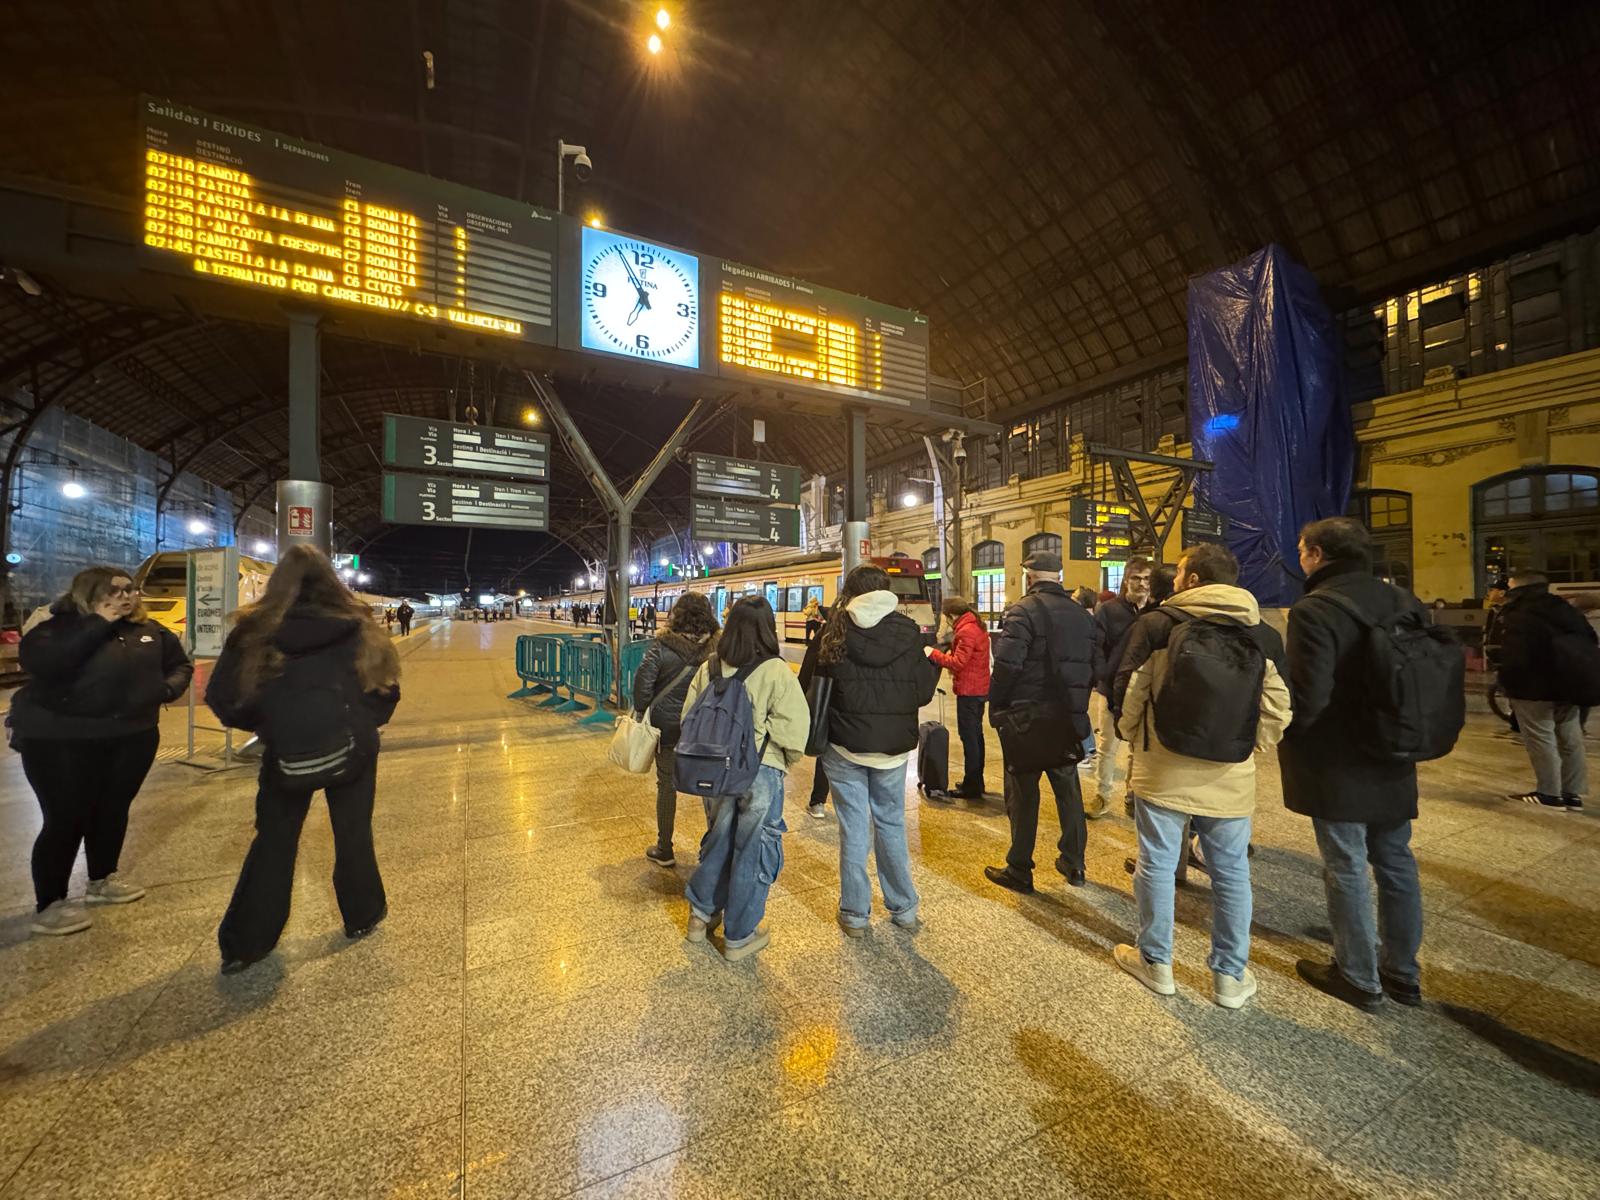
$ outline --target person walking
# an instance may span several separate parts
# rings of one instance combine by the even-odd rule
[[[1109,699],[1113,678],[1131,629],[1150,596],[1151,564],[1146,557],[1134,557],[1126,563],[1119,589],[1115,596],[1100,603],[1094,613],[1097,636],[1103,660],[1103,666],[1090,699],[1090,715],[1096,737],[1097,750],[1094,761],[1095,798],[1085,805],[1086,817],[1092,821],[1107,813],[1116,789],[1124,775],[1121,761],[1128,747],[1118,736],[1116,719]]]
[[[812,596],[806,602],[802,610],[804,621],[804,640],[807,647],[811,644],[817,632],[822,628],[824,620],[821,606],[817,597]]]
[[[85,906],[68,901],[70,879],[80,846],[84,849],[88,878],[84,905],[121,904],[141,900],[146,890],[119,874],[131,806],[158,752],[160,707],[185,694],[194,669],[177,637],[147,617],[129,571],[99,565],[77,573],[67,592],[50,606],[50,616],[21,638],[18,662],[30,679],[14,697],[10,715],[14,743],[42,813],[42,826],[32,846],[31,867],[37,907],[30,930],[41,936],[66,935],[90,928]]]
[[[392,634],[396,619],[396,609],[391,605],[384,608],[384,619],[387,632]]]
[[[695,669],[704,661],[719,630],[705,597],[689,592],[671,609],[667,629],[648,646],[635,676],[633,690],[636,721],[643,722],[647,717],[660,732],[656,761],[657,791],[656,803],[657,841],[644,852],[649,860],[667,869],[676,866],[673,843],[677,804],[674,776],[676,747],[681,727],[681,716]]]
[[[1427,620],[1417,599],[1371,574],[1371,542],[1366,528],[1352,518],[1334,517],[1306,524],[1299,538],[1299,561],[1306,578],[1305,595],[1289,609],[1286,653],[1294,719],[1278,749],[1284,801],[1289,810],[1311,818],[1321,858],[1334,949],[1333,962],[1299,960],[1296,972],[1313,987],[1368,1012],[1382,1006],[1385,994],[1403,1005],[1421,1004],[1418,952],[1424,930],[1417,866],[1410,847],[1411,824],[1417,815],[1417,771],[1414,762],[1390,760],[1374,755],[1369,724],[1372,699],[1366,676],[1367,632],[1343,604],[1353,605],[1370,622],[1387,623],[1406,612],[1425,625]],[[1368,881],[1369,868],[1378,888],[1376,925]],[[1342,602],[1318,594],[1335,592]]]
[[[396,615],[400,626],[400,633],[402,637],[409,636],[415,611],[407,600],[403,600],[396,611]]]
[[[1006,609],[995,648],[990,691],[990,723],[999,727],[1011,706],[1036,705],[1060,723],[1059,733],[1064,743],[1083,743],[1090,735],[1087,707],[1091,682],[1101,671],[1101,655],[1091,615],[1060,586],[1061,561],[1058,555],[1037,551],[1024,561],[1026,594]],[[1037,835],[1041,774],[1047,775],[1054,793],[1061,829],[1056,867],[1072,887],[1085,886],[1086,824],[1075,758],[1058,766],[1031,770],[1006,762],[1011,840],[1005,866],[985,866],[984,874],[994,884],[1025,894],[1033,892],[1033,856]]]
[[[347,939],[368,936],[387,914],[386,896],[374,850],[371,826],[379,751],[379,728],[389,721],[399,700],[399,659],[393,644],[339,579],[326,555],[303,544],[287,550],[269,579],[260,600],[240,611],[207,688],[206,703],[226,726],[258,733],[265,747],[258,778],[256,833],[217,935],[225,974],[240,972],[267,956],[275,947],[289,916],[299,836],[315,791],[325,791],[335,844],[334,887]]]
[[[887,572],[866,563],[849,572],[823,631],[808,650],[802,673],[820,672],[833,680],[828,716],[828,746],[817,762],[832,793],[840,827],[840,899],[837,920],[848,937],[864,937],[870,922],[873,890],[865,867],[869,849],[874,851],[883,902],[895,927],[914,932],[921,927],[920,899],[912,880],[904,821],[906,767],[917,744],[917,713],[934,695],[940,671],[927,657],[920,628],[899,609]]]
[[[1177,592],[1160,611],[1166,637],[1133,673],[1119,727],[1120,738],[1135,745],[1130,785],[1136,797],[1139,855],[1134,885],[1140,914],[1137,944],[1115,946],[1114,961],[1157,995],[1175,994],[1172,972],[1175,872],[1188,851],[1188,828],[1197,833],[1211,877],[1214,908],[1210,959],[1215,1003],[1229,1009],[1241,1008],[1258,989],[1248,965],[1252,903],[1248,851],[1255,800],[1255,752],[1278,744],[1291,716],[1289,691],[1273,660],[1283,649],[1275,631],[1262,623],[1254,596],[1236,586],[1240,566],[1223,546],[1206,544],[1187,550],[1177,570]]]
[[[683,708],[686,716],[709,687],[721,690],[721,680],[739,678],[749,699],[758,766],[752,786],[740,794],[710,796],[709,828],[701,844],[700,863],[685,889],[690,908],[687,941],[701,942],[720,919],[724,928],[723,956],[729,961],[740,961],[770,944],[771,932],[760,924],[771,887],[781,873],[785,773],[804,756],[809,726],[809,709],[793,673],[780,655],[774,612],[763,597],[746,597],[734,603],[709,659],[695,673]]]
[[[1498,682],[1516,716],[1521,737],[1536,776],[1533,788],[1509,798],[1547,812],[1582,811],[1587,779],[1581,710],[1600,701],[1600,655],[1593,626],[1576,607],[1550,592],[1546,575],[1523,570],[1512,575],[1499,622]]]
[[[944,599],[940,611],[951,624],[953,636],[950,651],[929,648],[928,656],[935,665],[950,670],[956,699],[957,727],[963,750],[963,776],[961,784],[949,793],[950,797],[981,801],[984,797],[985,738],[983,724],[984,708],[987,701],[991,677],[989,636],[977,614],[975,604],[964,596],[953,594]]]

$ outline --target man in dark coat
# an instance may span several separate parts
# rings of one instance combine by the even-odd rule
[[[412,621],[415,611],[408,601],[402,600],[401,606],[395,611],[400,627],[401,636],[409,636]]]
[[[1106,813],[1118,784],[1125,775],[1121,762],[1127,751],[1127,745],[1118,737],[1115,717],[1111,712],[1110,695],[1114,675],[1130,631],[1150,595],[1151,563],[1146,557],[1135,557],[1127,562],[1117,595],[1100,603],[1094,611],[1096,633],[1104,663],[1095,683],[1095,699],[1090,702],[1096,738],[1096,752],[1094,756],[1095,799],[1085,805],[1087,818],[1095,820]]]
[[[1416,958],[1422,935],[1421,895],[1416,864],[1410,849],[1411,823],[1417,815],[1417,772],[1414,764],[1379,759],[1367,745],[1366,631],[1336,602],[1317,594],[1326,590],[1348,597],[1371,621],[1386,621],[1407,608],[1422,613],[1415,597],[1373,576],[1368,531],[1356,520],[1339,517],[1309,523],[1302,531],[1298,547],[1307,594],[1290,609],[1286,650],[1294,718],[1278,751],[1285,803],[1289,810],[1311,817],[1323,862],[1335,962],[1298,961],[1297,972],[1317,989],[1366,1010],[1382,1006],[1385,993],[1401,1004],[1420,1005],[1420,972]],[[1369,864],[1377,883],[1379,920],[1375,923],[1368,883]]]
[[[1061,730],[1061,736],[1080,744],[1089,736],[1088,700],[1091,687],[1103,664],[1092,616],[1063,589],[1059,581],[1062,563],[1058,555],[1038,551],[1024,560],[1026,594],[1005,611],[995,649],[990,689],[991,725],[1011,705],[1041,701],[1063,705],[1069,715],[1071,728]],[[1011,843],[1005,867],[984,867],[986,877],[1000,886],[1023,893],[1032,893],[1033,855],[1037,834],[1041,771],[1015,772],[1006,764]],[[1056,867],[1073,887],[1085,885],[1085,816],[1076,766],[1072,763],[1046,770],[1054,793],[1062,831]]]
[[[1547,812],[1580,811],[1587,781],[1580,708],[1600,695],[1600,658],[1594,629],[1575,607],[1551,593],[1545,575],[1522,571],[1512,577],[1499,620],[1498,678],[1501,689],[1509,699],[1537,779],[1533,790],[1510,797]]]

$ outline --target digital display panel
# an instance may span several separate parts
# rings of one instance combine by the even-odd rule
[[[586,225],[581,229],[580,272],[581,348],[690,368],[700,366],[700,332],[701,326],[699,261],[696,255]]]
[[[1132,516],[1132,508],[1128,503],[1101,500],[1084,497],[1072,497],[1069,502],[1069,522],[1072,527],[1095,529],[1128,529]]]
[[[1132,538],[1129,532],[1106,529],[1097,531],[1079,530],[1069,531],[1069,558],[1079,561],[1125,561],[1132,553]]]
[[[452,478],[391,473],[383,475],[382,518],[391,523],[466,526],[543,531],[548,529],[549,490],[548,485],[463,477]]]
[[[716,341],[719,373],[729,377],[787,379],[815,389],[913,405],[927,401],[928,325],[924,316],[777,274],[724,261],[719,268]]]
[[[694,538],[748,544],[763,544],[783,546],[800,546],[800,522],[798,509],[730,500],[694,498],[691,503],[691,533]]]
[[[731,458],[712,454],[696,453],[692,455],[692,485],[695,495],[723,497],[792,504],[799,503],[802,484],[802,473],[799,467]]]
[[[393,314],[481,333],[553,345],[558,222],[553,213],[209,114],[146,97],[142,102],[144,203],[142,211],[143,262],[149,266],[290,297]]]
[[[384,464],[406,468],[439,468],[478,474],[543,480],[549,476],[550,435],[519,429],[471,425],[392,414],[384,414]]]

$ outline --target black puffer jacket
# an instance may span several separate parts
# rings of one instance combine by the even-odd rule
[[[896,610],[878,616],[881,606],[892,603],[892,592],[873,592],[851,600],[843,661],[831,665],[816,666],[822,638],[815,639],[802,668],[800,684],[807,687],[813,670],[821,670],[834,679],[828,720],[829,742],[855,753],[901,754],[917,748],[917,711],[932,699],[941,671],[926,657],[922,632],[912,620]]]
[[[25,635],[19,647],[19,662],[31,679],[13,700],[12,719],[18,737],[44,739],[90,739],[117,737],[157,727],[161,705],[181,697],[187,689],[194,670],[178,638],[155,622],[108,621],[95,614],[82,614],[63,600],[52,607],[52,616]]]
[[[1093,617],[1054,581],[1036,582],[1024,597],[1006,609],[995,645],[990,694],[990,720],[1009,706],[1028,701],[1064,702],[1072,713],[1075,735],[1081,741],[1091,733],[1087,710],[1090,688],[1104,666]],[[1052,639],[1057,657],[1052,661],[1047,647]]]
[[[355,668],[360,619],[299,607],[291,609],[273,639],[274,644],[285,656],[311,659],[315,666],[314,686],[338,688],[346,691],[357,725],[352,731],[359,746],[373,754],[378,748],[377,729],[389,721],[401,696],[398,685],[384,692],[362,692]],[[249,696],[241,695],[239,633],[237,629],[228,637],[206,689],[206,703],[225,726],[255,732],[263,721],[262,696],[273,686],[270,679]]]
[[[636,714],[641,713],[648,707],[652,724],[661,731],[661,748],[675,748],[680,736],[683,705],[694,673],[690,668],[704,661],[710,649],[710,637],[693,638],[669,629],[651,642],[636,673],[633,688],[633,701]]]
[[[1365,740],[1367,694],[1365,632],[1344,610],[1314,594],[1324,588],[1336,590],[1354,602],[1371,620],[1387,620],[1407,608],[1422,609],[1415,597],[1374,577],[1364,562],[1336,561],[1324,566],[1305,581],[1307,594],[1290,609],[1286,650],[1294,720],[1278,749],[1285,804],[1291,811],[1319,819],[1385,825],[1417,817],[1417,776],[1415,764],[1382,760],[1369,753]]]
[[[1119,596],[1100,604],[1093,614],[1103,664],[1095,682],[1095,689],[1103,696],[1109,696],[1114,675],[1130,630],[1140,613],[1133,604]]]
[[[1594,629],[1579,611],[1565,600],[1551,594],[1547,583],[1525,585],[1510,590],[1500,611],[1499,632],[1498,681],[1508,697],[1522,700],[1573,703],[1600,688],[1595,678]]]

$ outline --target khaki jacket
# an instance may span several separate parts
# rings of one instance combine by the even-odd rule
[[[1168,650],[1164,647],[1155,651],[1133,675],[1127,691],[1118,733],[1133,746],[1130,786],[1133,792],[1162,807],[1190,814],[1217,817],[1245,817],[1255,810],[1255,757],[1239,763],[1218,763],[1177,754],[1164,747],[1154,733],[1153,697],[1158,693],[1166,675]],[[1260,623],[1259,607],[1251,593],[1230,585],[1210,584],[1174,594],[1165,604],[1199,617],[1228,617],[1251,627]],[[1256,745],[1258,752],[1278,744],[1292,717],[1289,690],[1269,657],[1263,685]],[[1147,715],[1151,726],[1146,744],[1145,726]]]
[[[803,757],[810,726],[810,708],[788,663],[780,657],[766,660],[746,678],[745,686],[751,700],[755,740],[758,749],[770,734],[762,764],[785,770]],[[684,718],[709,682],[710,659],[698,669],[690,683],[682,710]],[[738,669],[723,662],[721,673],[724,677],[736,674]]]

